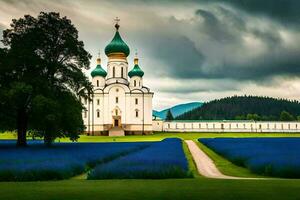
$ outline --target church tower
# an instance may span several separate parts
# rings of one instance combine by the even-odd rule
[[[137,53],[134,59],[134,66],[132,70],[128,73],[128,75],[130,78],[130,88],[135,89],[141,89],[143,85],[143,78],[142,78],[144,74],[144,73],[139,66],[138,62]]]
[[[117,22],[115,25],[116,31],[114,36],[111,42],[106,46],[105,51],[106,56],[107,54],[108,60],[108,66],[107,64],[108,75],[106,79],[108,84],[113,83],[121,83],[128,84],[128,75],[127,77],[128,69],[128,65],[127,58],[130,53],[130,50],[128,46],[123,40],[120,35],[119,31],[120,25],[118,24],[118,20],[117,18]]]
[[[117,17],[115,27],[115,33],[113,38],[109,44],[105,47],[105,53],[108,58],[107,67],[107,72],[102,68],[101,63],[100,54],[97,59],[97,64],[93,71],[91,72],[92,82],[94,89],[89,99],[85,99],[84,103],[85,109],[83,112],[83,118],[86,129],[86,133],[90,135],[99,135],[120,136],[136,134],[152,134],[152,104],[153,92],[148,88],[143,85],[143,79],[144,73],[139,65],[139,60],[136,53],[133,63],[133,67],[129,72],[128,67],[128,62],[127,57],[129,56],[130,52],[129,46],[124,42],[119,32],[120,25],[118,24],[119,20]]]

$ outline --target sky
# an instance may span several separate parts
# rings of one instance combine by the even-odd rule
[[[0,0],[0,31],[9,27],[12,19],[22,17],[26,13],[36,17],[40,11],[53,11],[68,17],[79,31],[80,40],[84,42],[86,50],[92,54],[91,69],[85,73],[89,76],[90,71],[96,66],[96,60],[99,50],[102,58],[102,67],[106,69],[107,58],[104,52],[104,48],[111,40],[115,32],[114,23],[114,17],[120,18],[120,33],[123,39],[130,47],[131,53],[128,58],[130,70],[133,66],[134,51],[138,52],[140,66],[145,73],[144,78],[144,84],[154,92],[153,103],[154,109],[159,110],[176,104],[197,101],[205,102],[215,99],[235,95],[254,95],[293,99],[300,100],[300,0],[188,0],[184,1],[176,0],[97,0],[50,0]]]

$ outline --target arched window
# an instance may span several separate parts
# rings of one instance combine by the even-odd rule
[[[139,86],[141,86],[140,81],[139,82]]]
[[[101,100],[97,99],[97,105],[100,105],[100,101]]]
[[[123,67],[121,67],[121,76],[123,79]]]
[[[135,116],[138,117],[139,117],[139,111],[137,110],[135,110]]]
[[[134,80],[134,87],[136,87],[136,80]]]
[[[100,118],[100,111],[101,110],[97,109],[97,118]]]
[[[118,97],[116,97],[116,103],[120,102],[119,101]]]
[[[97,87],[99,87],[99,80],[97,80]]]
[[[135,103],[137,106],[138,102],[138,98],[135,98]]]
[[[116,108],[115,113],[116,117],[118,114],[118,110]]]
[[[113,77],[115,77],[115,67],[113,67]]]

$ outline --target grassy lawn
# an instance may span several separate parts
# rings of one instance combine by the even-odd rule
[[[196,140],[199,138],[203,138],[226,137],[300,137],[300,133],[167,133],[159,132],[161,133],[157,133],[150,135],[137,135],[122,137],[95,136],[93,136],[81,135],[78,141],[81,142],[125,142],[148,141],[157,141],[161,140],[165,138],[176,137],[181,138],[185,140]],[[16,134],[11,132],[7,132],[3,133],[0,133],[0,139],[16,139]],[[69,142],[70,140],[66,138],[61,138],[63,139],[59,139],[56,141],[65,142]]]
[[[9,200],[12,199],[23,199],[30,200],[37,199],[41,200],[60,199],[69,200],[67,199],[77,200],[86,199],[90,200],[97,199],[108,199],[112,200],[119,199],[142,199],[146,200],[173,199],[224,199],[229,200],[258,199],[266,199],[279,200],[299,199],[300,181],[298,180],[219,180],[199,178],[197,179],[180,179],[158,180],[106,180],[92,181],[78,180],[39,182],[16,182],[0,183],[0,187],[1,199]]]

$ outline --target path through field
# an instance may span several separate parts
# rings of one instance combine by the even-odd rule
[[[190,140],[185,140],[185,141],[188,146],[189,150],[191,153],[195,163],[198,171],[202,176],[210,178],[223,179],[266,179],[264,178],[251,178],[237,177],[224,175],[224,174],[220,172],[214,163],[212,159],[203,152],[197,145],[194,141]]]

